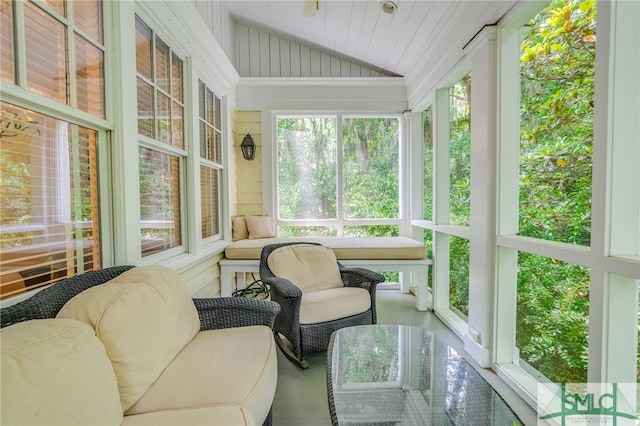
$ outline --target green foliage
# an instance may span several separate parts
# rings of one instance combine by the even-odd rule
[[[522,43],[521,70],[520,215],[519,231],[521,235],[547,240],[588,246],[590,242],[593,121],[596,8],[596,0],[553,0],[530,24],[531,30]],[[519,258],[516,337],[521,359],[555,382],[585,382],[587,370],[589,272],[581,267],[521,252]]]
[[[587,269],[579,266],[525,253],[519,253],[517,335],[517,346],[520,350],[522,359],[555,382],[575,382],[582,383],[587,381],[588,350],[586,338],[588,334],[589,284],[589,273]]]
[[[590,236],[593,123],[596,5],[595,0],[555,0],[532,21],[531,30],[522,43],[521,72],[521,168],[520,195],[521,207],[520,234],[537,238],[589,246]]]
[[[466,319],[468,317],[469,295],[469,240],[452,236],[450,238],[450,257],[449,280],[449,296],[450,306],[460,315]]]
[[[470,214],[470,198],[471,132],[471,111],[470,107],[471,93],[471,74],[467,74],[450,89],[450,223],[455,225],[468,226]]]

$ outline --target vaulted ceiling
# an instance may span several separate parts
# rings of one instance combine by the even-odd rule
[[[354,61],[381,71],[385,75],[407,76],[414,70],[428,62],[433,63],[449,49],[460,49],[479,31],[486,25],[494,24],[514,5],[515,0],[486,1],[482,0],[396,0],[396,13],[390,14],[383,12],[380,0],[232,0],[224,3],[236,22],[321,51],[336,57]]]

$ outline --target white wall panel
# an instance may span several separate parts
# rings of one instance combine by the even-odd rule
[[[291,77],[291,62],[290,49],[290,45],[289,41],[284,39],[280,39],[280,77]]]
[[[384,77],[388,77],[379,71],[357,62],[335,55],[330,52],[303,45],[257,29],[250,28],[245,25],[235,23],[235,34],[234,65],[242,77]]]
[[[260,50],[260,32],[252,28],[249,28],[248,40],[250,52],[256,52]],[[255,76],[260,76],[260,55],[250,54],[248,60],[249,58],[249,71],[250,75]]]
[[[270,51],[269,55],[270,59],[270,77],[281,77],[280,62],[280,39],[273,35],[269,35],[270,43],[269,45]],[[248,74],[241,74],[241,76],[245,76]],[[242,42],[239,39],[238,42]]]
[[[270,76],[271,71],[270,64],[270,45],[269,34],[260,31],[259,38],[259,49],[255,56],[259,56],[260,68],[258,76],[261,77],[266,77]]]

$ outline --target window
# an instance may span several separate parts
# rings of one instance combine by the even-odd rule
[[[98,0],[76,1],[60,1],[55,3],[13,2],[3,0],[1,5],[2,41],[0,47],[2,70],[0,77],[2,81],[23,87],[32,92],[79,109],[101,118],[105,117],[104,84],[104,63],[105,49],[102,28],[102,2]],[[25,51],[16,51],[16,46],[20,46],[24,42]],[[23,28],[16,27],[16,22],[24,22]]]
[[[100,238],[98,214],[97,161],[96,151],[98,136],[96,131],[0,101],[1,144],[0,167],[2,176],[1,197],[0,233],[2,250],[0,258],[0,294],[4,298],[45,285],[60,279],[100,267]]]
[[[279,236],[388,236],[399,235],[399,203],[400,195],[399,178],[400,174],[399,149],[400,121],[398,117],[369,117],[333,115],[329,116],[277,116],[278,181],[278,214]]]
[[[593,123],[595,62],[596,3],[571,1],[561,4],[553,2],[529,23],[529,30],[521,44],[520,149],[519,234],[542,240],[590,247],[591,224]],[[518,283],[516,340],[522,367],[532,366],[545,377],[554,382],[587,382],[589,298],[589,268],[520,251],[518,255]]]
[[[201,235],[203,239],[211,237],[220,233],[220,211],[219,207],[220,177],[222,166],[222,130],[221,101],[203,82],[199,80],[199,123],[200,145],[200,170],[201,192],[201,212],[202,218]]]
[[[145,256],[182,245],[181,205],[182,171],[183,160],[186,156],[184,132],[183,61],[137,16],[136,21],[136,57],[139,147],[140,169],[140,189],[141,247],[142,255]]]
[[[106,141],[106,134],[99,126],[89,124],[85,112],[99,119],[105,118],[105,89],[104,70],[106,50],[103,37],[102,2],[98,0],[43,2],[1,0],[0,6],[0,77],[3,87],[3,99],[0,103],[0,169],[2,174],[0,229],[0,294],[3,299],[85,271],[100,268],[101,260],[98,184],[99,156],[98,147]],[[51,100],[70,106],[56,116],[43,112],[43,104],[51,105]],[[4,91],[14,94],[10,103],[4,98]]]
[[[449,169],[450,175],[450,224],[464,226],[469,226],[470,207],[471,135],[471,104],[471,74],[467,74],[449,89],[450,99],[449,103],[450,109],[450,165]]]

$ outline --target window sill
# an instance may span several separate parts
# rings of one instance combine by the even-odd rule
[[[218,240],[201,248],[198,252],[198,254],[184,253],[157,263],[169,267],[179,272],[183,272],[211,258],[224,252],[225,248],[229,245],[229,242],[224,240]]]

